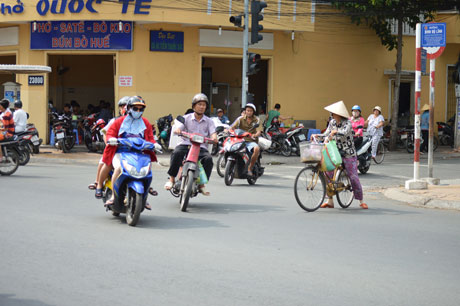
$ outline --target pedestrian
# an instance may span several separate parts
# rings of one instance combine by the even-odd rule
[[[430,105],[426,104],[422,107],[421,111],[422,113],[421,118],[421,122],[420,126],[423,140],[420,147],[420,151],[423,155],[424,152],[428,152],[428,148],[429,128],[429,106]]]
[[[15,133],[18,133],[26,131],[28,114],[22,109],[23,103],[22,105],[22,101],[18,100],[16,100],[14,104],[14,108],[15,110],[13,115],[13,119],[15,126]]]
[[[367,131],[370,136],[372,136],[371,143],[372,141],[372,148],[371,152],[372,158],[375,162],[376,153],[377,153],[378,142],[379,144],[380,139],[383,135],[383,127],[385,119],[384,118],[381,114],[381,107],[379,106],[375,106],[373,110],[373,114],[371,114],[368,118],[365,123],[368,126]]]
[[[281,116],[280,113],[280,104],[276,103],[278,104],[275,104],[274,109],[269,111],[268,114],[268,118],[265,123],[265,127],[268,128],[269,128],[272,123],[273,118],[278,117],[278,118],[280,121],[289,119],[293,119],[293,117],[292,116],[288,117]]]
[[[325,139],[326,144],[330,140],[335,140],[338,149],[341,154],[343,163],[353,189],[354,198],[360,202],[360,207],[364,209],[368,209],[368,205],[363,202],[363,193],[361,184],[358,176],[357,167],[358,162],[353,140],[353,128],[350,120],[347,120],[350,116],[343,101],[340,101],[326,107],[325,110],[329,111],[332,117],[326,130],[323,134],[319,134],[311,135],[312,139],[319,136]],[[322,204],[321,208],[334,208],[333,198],[328,196],[328,201]],[[326,175],[331,176],[329,171]]]

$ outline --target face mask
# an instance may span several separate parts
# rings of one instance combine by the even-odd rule
[[[137,111],[130,111],[131,116],[135,119],[139,119],[142,115],[143,112],[139,111],[135,112]]]
[[[359,116],[359,112],[355,111],[352,112],[352,113],[355,118]]]

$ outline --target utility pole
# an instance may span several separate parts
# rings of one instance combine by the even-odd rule
[[[244,0],[244,32],[243,37],[244,35],[243,42],[243,56],[242,79],[242,105],[243,109],[246,106],[247,102],[248,78],[247,74],[248,64],[248,51],[249,37],[248,39],[249,31],[248,27],[249,21],[249,0]]]

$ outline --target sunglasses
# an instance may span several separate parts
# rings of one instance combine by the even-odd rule
[[[144,109],[144,107],[132,107],[132,110],[135,111],[143,111]]]

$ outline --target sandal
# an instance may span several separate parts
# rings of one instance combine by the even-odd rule
[[[97,182],[95,182],[93,183],[88,185],[88,189],[93,190],[95,190],[97,187]]]
[[[363,209],[368,209],[368,205],[364,203],[363,203],[359,205],[361,206],[360,207]]]
[[[103,196],[103,192],[101,187],[101,189],[97,188],[96,187],[95,196],[97,199],[101,199]]]
[[[330,204],[326,202],[327,203],[324,203],[319,207],[324,208],[334,208],[334,205],[332,204]]]
[[[199,186],[198,188],[199,192],[203,194],[205,196],[209,196],[210,194],[210,192],[206,191],[204,184],[203,186]]]
[[[152,196],[158,196],[158,192],[151,187],[150,187],[148,191]]]
[[[164,189],[169,190],[171,190],[173,186],[173,183],[170,181],[169,181],[165,183],[164,188]]]
[[[153,208],[151,206],[147,201],[144,206],[145,209],[150,210]]]
[[[107,207],[114,204],[114,200],[112,199],[107,200],[104,204],[104,207]]]

